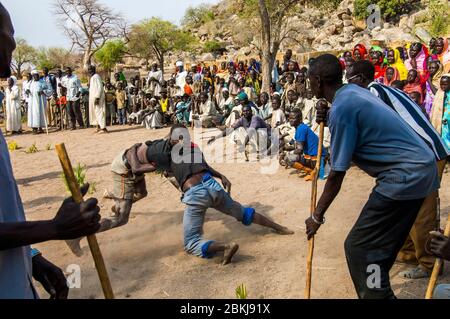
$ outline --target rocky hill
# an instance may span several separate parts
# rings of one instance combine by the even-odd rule
[[[429,21],[429,13],[426,0],[416,1],[418,5],[414,11],[404,15],[396,17],[395,22],[384,22],[379,26],[369,31],[365,21],[356,18],[354,12],[354,0],[343,0],[336,10],[327,10],[315,8],[301,8],[299,12],[289,19],[289,24],[297,30],[295,38],[284,42],[281,49],[292,48],[297,54],[315,51],[345,50],[350,49],[356,44],[362,42],[368,44],[374,42],[397,44],[419,40],[427,43],[431,37],[425,28]],[[199,39],[201,45],[210,42],[219,44],[226,56],[232,58],[252,55],[258,53],[255,45],[257,37],[248,26],[249,22],[239,17],[234,1],[224,0],[211,8],[215,18],[195,28],[186,28]],[[211,54],[204,54],[204,60],[214,59]]]

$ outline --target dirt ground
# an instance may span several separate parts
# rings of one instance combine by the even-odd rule
[[[183,249],[182,223],[184,207],[180,200],[180,195],[168,181],[156,174],[147,175],[147,184],[150,196],[134,206],[129,224],[123,227],[97,236],[111,278],[114,291],[118,298],[235,298],[235,288],[242,283],[247,287],[249,298],[303,298],[307,247],[304,222],[309,213],[311,184],[304,181],[288,170],[280,168],[276,175],[260,174],[261,164],[253,160],[248,163],[211,163],[214,167],[226,175],[233,183],[232,196],[241,203],[255,207],[257,211],[296,231],[294,236],[280,236],[258,226],[246,227],[214,210],[208,211],[205,227],[205,238],[225,241],[236,241],[241,245],[232,265],[221,267],[219,258],[205,260],[187,255]],[[35,136],[29,134],[7,137],[7,142],[16,141],[21,149],[11,152],[12,162],[28,220],[52,219],[67,193],[60,177],[61,168],[54,149],[55,144],[64,142],[73,162],[88,165],[87,181],[97,183],[95,197],[99,197],[103,215],[109,213],[111,202],[101,198],[105,189],[111,189],[110,163],[118,152],[138,142],[165,137],[169,129],[150,131],[139,127],[114,127],[109,135],[96,135],[92,129]],[[352,168],[348,175],[339,196],[327,214],[327,223],[317,236],[314,262],[312,292],[312,298],[356,298],[346,264],[343,242],[374,186],[374,180],[358,169]],[[63,242],[48,242],[37,246],[47,258],[63,269],[74,263],[81,266],[81,289],[71,289],[70,298],[103,298],[102,293],[87,242],[83,240],[85,255],[81,258],[74,257]],[[399,298],[423,298],[428,280],[404,280],[397,277],[398,272],[404,269],[405,265],[395,265],[391,275],[393,287]],[[443,177],[441,196],[442,222],[446,221],[450,208],[450,173]],[[39,153],[27,154],[23,151],[34,143],[38,146]],[[439,281],[450,283],[450,269],[446,265],[446,274]],[[45,291],[38,287],[42,297],[46,297]],[[321,180],[319,187],[320,195],[324,184]],[[52,150],[45,150],[48,144],[52,144]]]

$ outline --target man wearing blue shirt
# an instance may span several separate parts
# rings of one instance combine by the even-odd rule
[[[96,199],[90,199],[80,205],[76,204],[72,199],[65,200],[54,219],[45,221],[26,221],[23,206],[15,179],[13,174],[6,142],[0,130],[0,299],[34,299],[38,297],[32,282],[32,278],[40,282],[53,299],[66,299],[68,295],[68,288],[63,272],[47,260],[35,249],[31,250],[29,245],[51,240],[57,240],[74,239],[95,233],[100,227],[99,221],[100,219],[98,203]],[[0,78],[5,78],[11,75],[10,66],[12,54],[15,47],[14,31],[9,14],[0,2]],[[82,193],[86,194],[88,186],[83,188]]]
[[[409,125],[399,120],[397,113],[367,90],[353,84],[344,86],[342,82],[342,70],[338,60],[334,55],[326,54],[317,58],[311,66],[309,76],[312,90],[317,98],[324,98],[333,105],[328,116],[328,123],[331,134],[331,171],[315,212],[306,222],[308,239],[312,237],[325,221],[323,216],[338,194],[347,171],[353,163],[368,174],[376,179],[376,185],[359,218],[345,241],[345,251],[351,276],[359,298],[396,298],[390,286],[389,273],[398,253],[405,241],[425,198],[439,188],[438,172],[434,153]],[[326,121],[326,110],[319,109],[317,115],[318,121]]]
[[[286,165],[305,172],[308,174],[305,178],[306,181],[310,181],[314,178],[313,173],[316,165],[318,152],[319,139],[316,134],[312,131],[310,127],[302,122],[303,118],[301,110],[295,109],[289,113],[289,117],[290,125],[296,128],[295,139],[290,143],[294,144],[287,150],[292,149],[286,156]],[[326,157],[326,152],[322,155]]]

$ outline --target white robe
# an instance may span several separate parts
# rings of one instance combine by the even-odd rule
[[[28,89],[29,91],[32,81],[24,80],[22,86],[22,99],[26,101],[25,102],[29,104],[30,99],[30,95],[27,95],[26,93]]]
[[[21,131],[21,115],[20,94],[18,86],[15,83],[11,90],[8,86],[5,91],[6,95],[6,131]]]
[[[146,116],[143,121],[146,128],[149,129],[153,129],[162,128],[163,126],[163,118],[161,114],[157,111],[155,111],[155,112],[151,114]]]
[[[89,92],[89,117],[90,125],[95,126],[100,126],[101,130],[106,128],[106,112],[105,95],[103,83],[101,78],[97,73],[91,77],[90,81]],[[97,98],[100,100],[99,105],[95,105],[95,101]]]
[[[28,126],[31,128],[42,128],[46,127],[46,114],[47,100],[46,93],[50,92],[52,89],[47,87],[47,83],[42,80],[36,81],[33,80],[30,85],[30,93],[28,109]],[[41,95],[42,92],[45,95]]]
[[[161,88],[161,84],[163,80],[163,75],[161,70],[159,70],[155,72],[153,71],[149,72],[147,80],[148,85],[149,89],[153,95],[154,96],[160,96]],[[156,78],[154,79],[158,80],[158,83],[154,81],[150,81],[151,78]]]

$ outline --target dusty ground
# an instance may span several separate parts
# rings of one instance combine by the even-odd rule
[[[213,210],[208,212],[205,233],[207,238],[228,241],[236,241],[242,246],[232,265],[225,267],[219,265],[220,259],[204,260],[184,254],[182,239],[182,220],[184,207],[180,202],[180,194],[164,179],[154,174],[147,177],[149,197],[134,206],[130,223],[124,227],[97,236],[109,271],[115,293],[118,298],[234,298],[236,286],[246,284],[250,298],[302,298],[305,281],[307,243],[304,233],[304,221],[309,213],[310,189],[312,185],[281,168],[275,176],[260,174],[260,164],[253,161],[249,163],[213,164],[215,168],[226,174],[233,184],[232,194],[236,200],[255,207],[260,212],[268,215],[278,222],[294,229],[297,234],[287,237],[279,236],[258,226],[247,228],[233,220]],[[95,135],[92,129],[80,131],[35,136],[27,134],[22,136],[7,137],[8,141],[16,140],[21,148],[11,153],[14,170],[28,219],[37,220],[52,218],[66,195],[64,186],[60,177],[61,168],[53,147],[49,152],[45,150],[47,144],[65,143],[73,163],[82,163],[88,166],[87,177],[88,181],[97,183],[95,196],[101,198],[105,188],[111,188],[112,183],[109,171],[110,163],[119,151],[136,143],[165,136],[169,130],[151,131],[140,128],[116,128],[108,135]],[[374,184],[372,179],[357,169],[352,169],[345,181],[342,192],[329,211],[327,223],[321,230],[316,242],[312,296],[316,298],[356,298],[347,268],[343,248],[344,239],[356,219]],[[70,298],[102,298],[102,293],[86,241],[83,241],[86,256],[78,259],[70,253],[64,242],[51,242],[38,245],[46,257],[64,269],[71,264],[80,264],[82,271],[81,289],[72,289]],[[396,275],[404,266],[396,265],[392,271],[393,287],[400,298],[423,298],[428,280],[415,281],[399,279]],[[444,222],[450,210],[450,191],[441,191],[441,204]],[[25,154],[24,150],[35,142],[40,152],[33,154]],[[107,214],[112,203],[101,199],[102,211]],[[448,190],[450,186],[450,173],[443,178],[443,189]],[[449,267],[442,278],[441,282],[450,282]],[[324,186],[320,181],[319,194]],[[46,296],[40,287],[41,296]]]

